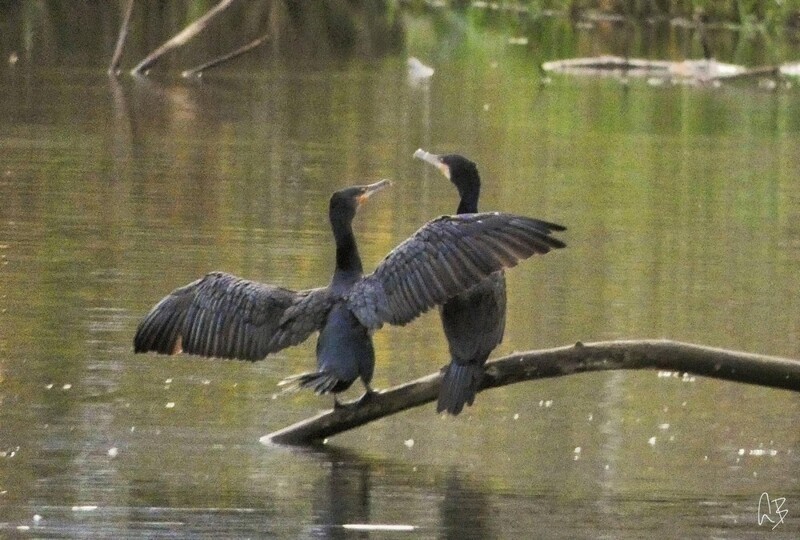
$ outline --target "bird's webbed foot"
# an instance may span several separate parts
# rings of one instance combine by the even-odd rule
[[[367,404],[371,402],[377,396],[377,392],[367,386],[365,393],[360,397],[353,401],[343,403],[338,400],[336,396],[334,396],[334,409],[345,409],[356,408]]]
[[[353,403],[357,406],[362,406],[367,404],[373,401],[378,393],[368,386],[367,386],[364,394],[356,401]]]

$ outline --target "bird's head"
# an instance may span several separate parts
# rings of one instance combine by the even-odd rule
[[[329,211],[331,219],[338,218],[348,221],[352,220],[361,204],[374,194],[391,185],[391,181],[386,178],[375,183],[361,186],[352,186],[335,192],[331,197]]]
[[[476,164],[462,155],[454,154],[437,155],[418,149],[414,154],[415,157],[432,165],[436,168],[455,185],[461,198],[473,200],[476,205],[480,191],[480,178]]]

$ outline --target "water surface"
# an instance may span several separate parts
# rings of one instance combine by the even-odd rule
[[[478,162],[484,179],[482,208],[521,213],[566,224],[568,249],[524,263],[508,273],[510,296],[506,339],[493,356],[575,342],[633,338],[666,338],[800,359],[800,95],[795,87],[766,90],[746,84],[719,88],[653,87],[644,82],[556,78],[544,85],[536,66],[545,52],[511,47],[489,30],[478,43],[449,28],[446,40],[429,41],[425,21],[410,21],[412,53],[436,62],[437,73],[428,85],[408,85],[404,55],[325,62],[267,62],[194,81],[163,77],[113,80],[84,65],[2,67],[0,128],[0,532],[41,537],[168,537],[197,535],[243,537],[340,537],[370,534],[343,527],[355,524],[409,525],[423,538],[550,537],[756,537],[759,496],[785,497],[789,515],[771,534],[796,536],[800,511],[800,401],[793,393],[658,372],[600,373],[525,383],[486,392],[458,418],[438,417],[432,404],[333,438],[324,449],[294,450],[263,447],[258,437],[329,407],[330,399],[303,394],[277,395],[277,381],[313,366],[314,340],[257,363],[132,354],[132,337],[139,319],[167,292],[214,269],[298,289],[327,284],[334,261],[326,210],[333,189],[390,177],[396,184],[364,206],[354,225],[367,269],[427,220],[457,207],[453,186],[411,156],[415,148],[463,153]],[[376,334],[376,387],[385,388],[434,371],[447,361],[446,345],[435,313],[404,328],[386,328]]]

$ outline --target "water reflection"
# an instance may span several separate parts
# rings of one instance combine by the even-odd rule
[[[373,527],[377,530],[404,527],[411,528],[427,536],[433,536],[431,526],[435,522],[436,537],[466,539],[491,537],[490,516],[492,509],[489,503],[487,488],[463,471],[453,468],[441,478],[438,472],[410,468],[401,462],[365,456],[339,448],[328,448],[313,454],[313,460],[322,465],[325,472],[314,486],[312,513],[316,524],[309,532],[314,538],[352,538],[354,529]],[[412,505],[431,505],[424,511],[430,514],[421,521],[419,515],[413,518],[403,510],[405,498],[413,499]],[[396,497],[397,508],[387,508],[388,498]],[[398,516],[392,520],[386,516]]]
[[[445,480],[445,490],[442,502],[440,506],[440,520],[442,532],[438,537],[446,539],[475,539],[496,537],[490,526],[489,517],[493,510],[489,503],[485,488],[456,469],[451,469]]]
[[[312,505],[315,526],[310,530],[310,536],[317,538],[345,538],[351,535],[343,526],[347,524],[370,524],[370,501],[373,489],[371,478],[373,466],[368,460],[361,459],[348,452],[333,449],[328,452],[318,454],[317,458],[323,465],[326,471],[322,478],[315,484]]]

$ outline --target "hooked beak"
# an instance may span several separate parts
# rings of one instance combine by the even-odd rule
[[[448,165],[441,161],[441,159],[438,155],[430,153],[421,149],[417,149],[412,156],[428,163],[436,167],[449,181],[450,177],[450,169]]]
[[[392,181],[388,179],[384,179],[375,183],[367,185],[362,188],[362,193],[357,197],[357,201],[359,205],[363,204],[366,200],[374,194],[392,185]]]

